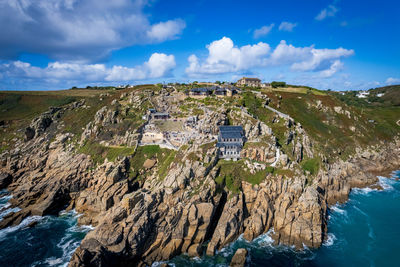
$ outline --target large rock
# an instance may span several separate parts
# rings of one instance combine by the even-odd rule
[[[243,248],[239,248],[235,253],[230,263],[230,267],[244,267],[246,263],[246,259],[248,252],[247,250]]]
[[[12,176],[8,173],[0,173],[0,189],[4,189],[5,188],[10,184],[11,184],[12,180]]]

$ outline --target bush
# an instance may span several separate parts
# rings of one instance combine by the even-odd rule
[[[275,81],[271,82],[271,85],[273,88],[284,87],[286,86],[286,82],[282,82]]]
[[[302,167],[304,171],[306,171],[310,172],[311,175],[313,175],[317,173],[319,169],[319,160],[315,158],[311,158],[313,159],[309,159],[303,162]]]

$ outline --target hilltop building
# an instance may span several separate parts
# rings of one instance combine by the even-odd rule
[[[243,147],[245,137],[244,132],[242,126],[219,126],[219,131],[217,147],[219,148],[219,157],[224,159],[231,160],[231,159],[235,161],[240,159],[240,153]]]
[[[211,88],[201,87],[203,88],[194,88],[190,90],[189,95],[193,97],[205,97],[211,95],[213,93],[213,89]]]
[[[237,81],[237,85],[240,86],[258,87],[262,86],[261,85],[261,80],[257,78],[249,78],[243,77]]]

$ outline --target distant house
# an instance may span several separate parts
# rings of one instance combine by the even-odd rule
[[[215,90],[214,93],[217,96],[227,96],[229,97],[234,95],[238,93],[238,88],[234,87],[220,87]]]
[[[242,149],[245,140],[244,133],[242,126],[219,126],[219,131],[217,147],[219,148],[219,156],[220,158],[236,160],[240,159],[240,153]]]
[[[151,114],[152,118],[155,120],[165,120],[169,118],[169,113],[165,112],[155,112]]]
[[[203,88],[192,88],[189,93],[190,96],[202,96],[202,97],[211,95],[213,91],[213,89],[211,88],[201,87]]]
[[[226,88],[217,88],[214,93],[215,93],[216,96],[228,96],[228,94],[232,95],[230,89]]]
[[[270,83],[263,83],[262,82],[261,87],[266,88],[271,88],[272,87]]]
[[[261,80],[257,78],[249,78],[243,77],[237,81],[237,85],[240,86],[258,87],[262,86],[261,85]]]

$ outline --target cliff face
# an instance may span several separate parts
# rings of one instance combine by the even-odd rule
[[[9,215],[1,223],[2,227],[19,223],[25,216],[51,214],[68,205],[84,215],[80,219],[80,223],[97,225],[95,229],[87,235],[71,260],[70,266],[113,265],[118,261],[121,265],[137,263],[150,264],[155,261],[165,260],[182,253],[187,253],[191,256],[201,255],[205,251],[209,256],[236,239],[242,232],[247,240],[251,240],[273,228],[276,242],[302,248],[303,244],[310,247],[319,247],[325,238],[327,219],[327,205],[345,201],[352,187],[361,187],[376,183],[378,179],[370,172],[391,169],[400,166],[399,143],[379,152],[371,153],[363,153],[346,162],[339,162],[328,166],[328,170],[320,172],[310,185],[304,175],[290,179],[278,176],[267,177],[264,182],[254,186],[246,182],[241,183],[242,192],[226,195],[214,181],[217,174],[215,155],[215,150],[209,149],[214,158],[207,168],[198,162],[185,162],[174,165],[164,180],[160,181],[156,176],[149,177],[140,188],[128,180],[129,162],[124,158],[114,163],[106,162],[95,169],[88,171],[90,160],[85,156],[68,150],[67,136],[59,135],[48,147],[40,138],[31,140],[26,147],[36,152],[32,155],[23,153],[23,149],[3,163],[2,172],[6,170],[14,177],[9,188],[13,193],[13,205],[20,207],[21,211]],[[208,246],[203,245],[209,240]]]
[[[168,158],[167,152],[163,151],[145,161],[136,161],[122,155],[112,162],[107,160],[96,165],[93,157],[79,152],[73,145],[74,135],[57,131],[61,124],[59,120],[61,110],[48,112],[35,119],[26,131],[26,140],[17,144],[15,148],[0,156],[0,188],[7,188],[13,195],[12,206],[22,208],[18,212],[7,215],[0,223],[0,228],[18,224],[27,216],[54,214],[66,207],[82,214],[78,223],[95,225],[95,229],[88,233],[71,259],[70,266],[82,266],[149,265],[156,261],[167,260],[182,253],[192,256],[211,255],[236,239],[242,234],[247,240],[251,240],[273,228],[273,237],[277,243],[295,246],[300,249],[306,246],[316,248],[324,241],[327,229],[327,212],[329,205],[346,201],[352,187],[363,187],[377,183],[376,172],[400,167],[400,141],[396,139],[391,143],[385,143],[366,150],[360,150],[347,161],[326,162],[313,176],[294,168],[305,156],[312,157],[315,152],[307,135],[301,126],[287,122],[286,146],[290,147],[292,162],[285,153],[278,156],[278,148],[272,132],[265,124],[250,124],[252,119],[239,110],[236,115],[245,125],[247,137],[256,144],[243,149],[243,156],[266,164],[275,162],[291,175],[267,172],[260,183],[243,180],[237,185],[240,190],[227,190],[229,175],[225,174],[224,182],[218,182],[222,176],[224,166],[218,160],[216,147],[211,143],[204,145],[193,144],[177,152],[175,158],[164,165],[160,158]],[[82,136],[78,140],[82,145],[90,138],[100,138],[103,127],[120,123],[117,112],[102,108],[96,113],[95,120],[87,125]],[[137,144],[137,133],[132,131],[130,135],[109,140],[109,144],[124,143]],[[215,114],[203,119],[223,121],[221,115]],[[259,140],[268,140],[269,145],[257,146]],[[142,156],[149,156],[149,151]]]

